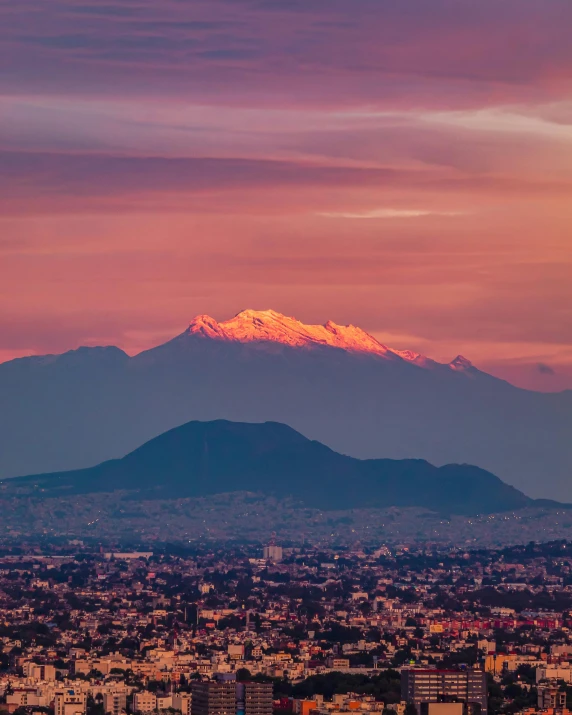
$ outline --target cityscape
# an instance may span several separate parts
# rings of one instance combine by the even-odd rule
[[[274,537],[263,548],[172,548],[143,552],[88,547],[77,541],[42,549],[37,545],[3,549],[0,561],[1,672],[2,712],[45,713],[52,709],[59,715],[118,713],[246,714],[321,715],[332,713],[493,713],[566,713],[572,697],[572,544],[562,541],[492,550],[397,547],[328,549],[281,546]]]
[[[0,715],[572,715],[572,0],[0,0]]]

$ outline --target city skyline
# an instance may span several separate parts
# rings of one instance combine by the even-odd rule
[[[572,0],[18,0],[0,4],[0,617],[0,715],[572,715]]]

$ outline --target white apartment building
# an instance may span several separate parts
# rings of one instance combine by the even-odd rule
[[[25,676],[36,680],[37,681],[43,681],[54,682],[56,678],[56,670],[54,666],[50,665],[39,665],[30,661],[23,664],[23,672]]]
[[[86,711],[86,704],[87,698],[85,693],[81,693],[76,690],[70,689],[60,690],[55,693],[54,706],[54,715],[85,715]]]
[[[157,706],[157,699],[154,693],[146,691],[142,691],[134,693],[133,704],[133,711],[145,713],[154,711]]]
[[[572,670],[570,665],[562,666],[555,665],[546,665],[536,668],[536,682],[538,683],[543,680],[562,680],[568,683],[572,683]]]
[[[35,706],[40,706],[42,704],[35,688],[20,688],[14,689],[13,693],[6,695],[6,704],[10,706],[11,705],[18,707]]]

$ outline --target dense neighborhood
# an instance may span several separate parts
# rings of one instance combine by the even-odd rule
[[[478,712],[503,713],[564,712],[572,697],[572,548],[566,542],[478,551],[424,547],[355,547],[338,550],[281,547],[272,540],[266,547],[202,547],[141,552],[89,548],[77,542],[49,548],[5,549],[0,559],[1,710],[17,714],[93,715],[179,711],[183,715],[219,712],[323,714],[333,712],[457,713]]]

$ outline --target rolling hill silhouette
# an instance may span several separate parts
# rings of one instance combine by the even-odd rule
[[[67,495],[124,490],[132,491],[141,499],[163,499],[206,496],[221,493],[248,491],[283,497],[294,497],[307,506],[325,509],[371,508],[417,506],[440,512],[469,515],[518,509],[539,504],[492,474],[475,466],[451,464],[438,468],[423,460],[358,459],[336,453],[321,443],[308,439],[288,426],[274,422],[258,423],[240,423],[218,420],[209,422],[192,421],[156,437],[121,459],[108,461],[92,468],[11,479],[3,483],[3,492],[25,492],[48,498]]]

